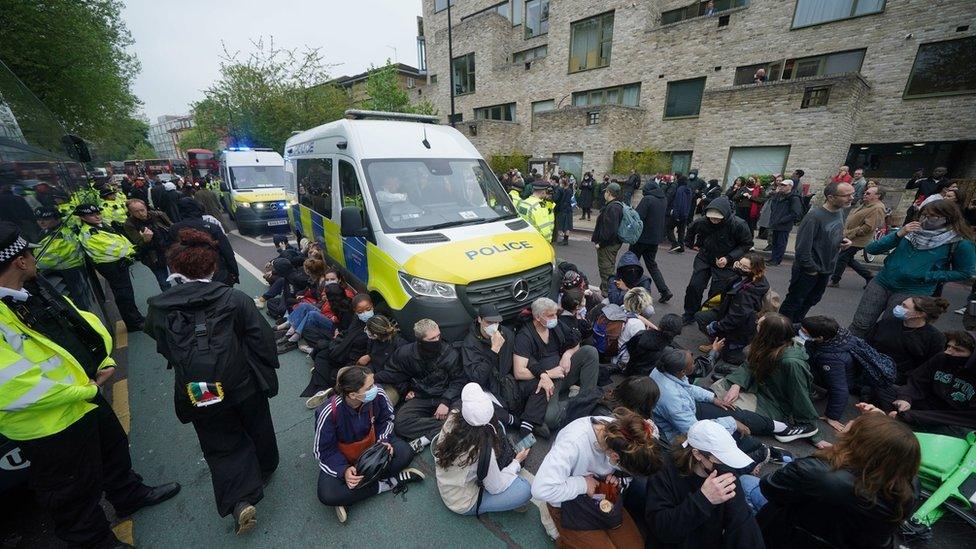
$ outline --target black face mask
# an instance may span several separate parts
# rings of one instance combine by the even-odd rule
[[[732,271],[739,275],[744,277],[750,274],[750,272],[744,269],[737,267],[733,267]]]
[[[418,340],[418,351],[421,358],[429,360],[436,358],[440,355],[442,346],[442,341],[430,341]]]
[[[965,366],[970,359],[970,357],[958,357],[945,354],[944,359],[944,363],[949,366],[958,367]]]
[[[729,473],[733,475],[738,478],[740,475],[744,474],[745,471],[741,469],[735,469],[721,463],[714,465],[714,469],[719,477],[720,476]]]

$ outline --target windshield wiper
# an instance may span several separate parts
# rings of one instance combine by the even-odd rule
[[[456,221],[450,221],[442,223],[425,226],[413,229],[413,231],[425,231],[457,226],[477,224],[483,223],[489,221],[488,219],[482,218]]]

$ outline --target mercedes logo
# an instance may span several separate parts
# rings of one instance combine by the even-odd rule
[[[278,208],[278,203],[273,202],[269,204],[269,209],[273,210],[277,210]]]
[[[529,295],[529,288],[528,284],[525,280],[521,278],[514,282],[511,288],[511,292],[513,297],[517,302],[521,302],[527,299]]]

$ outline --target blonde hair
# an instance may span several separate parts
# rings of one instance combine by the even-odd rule
[[[436,322],[430,319],[425,318],[417,321],[414,326],[414,337],[419,340],[424,338],[428,333],[438,328],[438,326]]]
[[[623,304],[624,309],[630,312],[638,314],[643,314],[644,310],[653,305],[653,299],[650,293],[644,287],[636,287],[627,291],[624,297]]]

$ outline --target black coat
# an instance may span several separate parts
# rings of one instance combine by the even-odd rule
[[[627,348],[630,355],[630,359],[626,366],[628,375],[639,375],[646,376],[656,367],[664,350],[673,346],[673,337],[669,337],[660,331],[651,329],[647,329],[639,332],[627,342]]]
[[[584,178],[579,185],[579,194],[577,200],[577,205],[582,209],[590,209],[593,207],[596,181],[591,178]]]
[[[744,279],[736,277],[729,281],[729,285],[725,288],[718,313],[719,314],[716,327],[718,335],[726,339],[728,343],[748,344],[752,340],[756,333],[758,311],[762,308],[763,299],[771,286],[764,276],[757,281],[743,282],[737,286],[735,285]]]
[[[785,195],[781,193],[774,193],[769,196],[768,200],[770,204],[770,214],[769,229],[776,231],[791,231],[797,222],[801,220],[803,216],[803,209],[800,195],[792,194]]]
[[[894,548],[894,534],[899,528],[897,506],[880,498],[874,503],[856,495],[854,485],[856,473],[844,469],[832,471],[828,464],[815,457],[800,458],[760,480],[760,491],[769,501],[760,511],[757,517],[766,545],[772,548],[788,547],[798,549],[830,547],[841,548]]]
[[[407,341],[398,334],[388,341],[382,341],[378,339],[369,339],[366,348],[366,353],[371,357],[368,366],[374,373],[384,370],[393,354],[397,349],[407,344]]]
[[[622,243],[617,234],[623,215],[623,205],[619,200],[615,200],[603,207],[597,218],[592,236],[591,241],[602,246],[607,246]]]
[[[220,227],[206,222],[202,219],[203,211],[202,206],[192,198],[182,198],[179,204],[182,214],[182,220],[173,224],[169,230],[171,241],[179,241],[179,230],[183,228],[190,228],[202,231],[209,234],[218,244],[218,265],[213,280],[235,285],[240,279],[238,264],[232,246]]]
[[[656,183],[650,182],[644,186],[643,197],[635,209],[644,223],[642,232],[636,243],[656,246],[665,240],[666,235],[665,228],[667,201],[664,191]]]
[[[385,369],[375,375],[375,383],[393,384],[402,395],[414,390],[417,398],[426,398],[439,399],[442,404],[449,406],[459,398],[466,380],[458,351],[451,345],[445,342],[439,356],[433,360],[425,360],[420,357],[417,341],[401,347],[394,352]]]
[[[725,217],[720,223],[714,224],[706,217],[701,217],[690,226],[686,234],[685,243],[686,247],[699,247],[698,255],[709,264],[713,264],[717,259],[723,257],[727,258],[729,263],[739,259],[753,247],[752,233],[745,221],[733,215],[730,202],[724,197],[720,197],[709,203],[708,209],[715,208],[722,212]]]
[[[485,390],[497,396],[501,394],[495,373],[501,376],[513,375],[513,356],[514,332],[504,326],[498,326],[505,340],[499,352],[495,353],[491,348],[491,340],[481,337],[480,328],[476,320],[461,345],[461,358],[466,380],[478,384]]]

